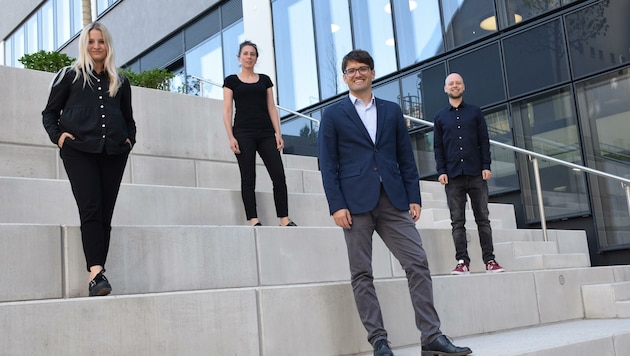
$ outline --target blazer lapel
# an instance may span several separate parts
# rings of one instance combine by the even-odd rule
[[[372,142],[370,135],[358,114],[354,105],[348,97],[343,103],[342,108],[347,115],[350,120],[354,123],[365,138],[371,142]]]
[[[387,115],[387,105],[382,101],[377,98],[375,98],[375,104],[377,108],[377,129],[376,134],[375,145],[378,145],[383,128],[384,128]]]

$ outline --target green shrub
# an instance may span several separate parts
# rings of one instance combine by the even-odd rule
[[[131,85],[168,91],[170,90],[171,80],[175,74],[165,69],[154,69],[136,73],[129,68],[121,69],[121,73],[125,75],[129,80]]]
[[[56,73],[57,72],[64,67],[71,65],[75,60],[75,58],[70,57],[63,53],[55,52],[49,52],[42,50],[31,54],[25,54],[17,60],[23,64],[26,69],[38,70],[43,71]]]

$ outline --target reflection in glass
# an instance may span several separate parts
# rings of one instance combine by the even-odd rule
[[[535,27],[504,40],[504,52],[509,91],[510,97],[558,84],[568,80],[569,76],[568,65],[564,36],[559,19],[555,21]]]
[[[26,42],[25,53],[31,54],[37,52],[38,48],[38,30],[37,16],[33,16],[25,23],[26,33]]]
[[[376,76],[377,78],[395,72],[397,69],[395,48],[396,44],[394,40],[391,10],[389,1],[377,1],[351,0],[352,21],[354,32],[355,48],[368,51],[374,57]]]
[[[321,119],[321,112],[319,109],[315,111],[304,114],[318,121],[311,120],[297,115],[286,119],[282,121],[282,126],[281,131],[285,144],[284,153],[317,157],[317,142],[319,127],[319,122]],[[281,116],[288,113],[280,111]]]
[[[502,0],[504,3],[504,7],[507,13],[508,27],[521,21],[526,20],[555,9],[561,6],[561,0]]]
[[[400,67],[406,67],[439,54],[444,51],[442,40],[442,33],[439,10],[438,0],[393,0],[396,34],[397,42],[402,45],[397,46],[399,57]]]
[[[192,75],[221,84],[224,78],[223,72],[222,57],[221,38],[219,34],[210,38],[194,49],[187,53],[185,59],[187,74]],[[201,83],[201,95],[208,98],[222,99],[223,93],[222,88],[206,83]],[[237,61],[235,57],[233,60]]]
[[[422,108],[422,103],[421,86],[422,88],[421,74],[417,72],[401,78],[402,93],[398,101],[403,111],[403,114],[420,119],[424,119]],[[407,126],[411,129],[423,125],[410,121]]]
[[[83,26],[82,11],[82,0],[71,0],[71,5],[72,9],[70,11],[71,16],[72,20],[70,37],[82,31]]]
[[[491,144],[490,148],[492,161],[491,163],[492,179],[488,181],[488,186],[490,194],[502,193],[519,189],[519,183],[516,169],[515,156],[514,152],[496,145]],[[484,117],[488,128],[489,138],[492,140],[510,145],[514,145],[507,108],[501,107],[484,111]]]
[[[580,76],[616,66],[630,61],[630,35],[630,27],[626,17],[619,14],[630,14],[630,1],[608,1],[598,2],[582,10],[566,16],[566,23],[570,52],[575,75]]]
[[[318,67],[320,83],[321,98],[326,99],[346,90],[347,88],[341,77],[341,62],[343,57],[352,50],[352,41],[350,23],[349,9],[347,1],[333,0],[319,0],[314,2],[315,31],[316,31],[318,59]]]
[[[317,67],[316,60],[312,13],[310,0],[277,0],[272,3],[275,53],[277,76],[278,100],[279,104],[290,109],[299,109],[319,102],[318,79],[317,72],[312,69]]]
[[[486,36],[496,31],[496,13],[493,0],[442,0],[442,5],[447,49],[452,49],[472,41]],[[489,26],[481,23],[489,17],[494,26]]]
[[[561,160],[582,165],[581,143],[576,119],[571,90],[566,88],[551,91],[537,96],[513,103],[512,110],[514,117],[514,127],[517,146]],[[545,212],[548,219],[583,215],[590,212],[584,173],[572,169],[552,162],[544,161],[539,161]],[[526,216],[529,221],[540,219],[538,215],[538,206],[532,169],[530,163],[522,160],[522,170],[530,173],[522,177],[523,196]]]
[[[71,35],[70,30],[71,30],[70,5],[70,0],[56,0],[56,18],[57,40],[57,48],[69,40]]]
[[[587,144],[589,150],[586,159],[590,167],[618,176],[630,178],[630,140],[628,136],[630,129],[630,101],[627,96],[630,91],[630,68],[592,79],[577,86],[578,101],[581,121],[585,134],[592,141]],[[594,214],[597,223],[599,242],[600,247],[612,247],[622,245],[630,245],[630,214],[624,190],[619,182],[609,179],[592,176],[590,187],[593,196]]]
[[[15,67],[20,68],[24,68],[23,64],[18,61],[25,53],[25,41],[24,26],[20,26],[20,28],[14,33],[13,38],[13,53],[15,58],[14,63]]]
[[[240,72],[240,65],[237,59],[240,44],[245,40],[243,21],[242,19],[222,31],[223,44],[222,53],[223,51],[224,76]],[[271,55],[271,49],[266,50],[262,53],[258,55]]]
[[[42,5],[41,10],[41,24],[40,28],[41,44],[41,50],[52,51],[56,49],[54,41],[54,34],[53,11],[52,2],[48,1]]]
[[[465,88],[464,100],[475,105],[482,107],[506,100],[505,99],[505,91],[501,58],[501,55],[498,43],[492,44],[461,55],[448,61],[449,73],[457,72],[464,78]]]

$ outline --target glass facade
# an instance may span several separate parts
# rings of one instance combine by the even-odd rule
[[[83,29],[82,10],[82,0],[48,0],[43,2],[35,12],[17,29],[5,40],[5,56],[4,61],[5,65],[22,68],[23,66],[18,60],[25,54],[31,54],[41,50],[48,51],[54,51],[60,49]],[[97,17],[101,15],[105,10],[121,0],[96,0]]]
[[[630,177],[629,140],[623,133],[630,132],[629,70],[630,26],[622,14],[630,13],[630,3],[609,1],[513,0],[341,1],[277,0],[273,4],[275,38],[281,37],[283,44],[275,47],[280,105],[297,110],[307,108],[304,112],[316,112],[345,96],[329,69],[347,50],[348,42],[355,48],[367,49],[374,56],[376,73],[374,92],[376,96],[399,103],[407,116],[432,121],[434,114],[448,103],[443,89],[446,73],[459,72],[464,78],[466,87],[465,100],[482,107],[492,140],[520,147],[571,163],[588,166],[623,177]],[[617,181],[597,177],[556,163],[539,161],[546,219],[550,221],[592,216],[596,226],[599,249],[630,246],[629,214],[623,188]],[[532,164],[527,157],[494,144],[492,148],[493,178],[489,183],[492,195],[514,194],[522,203],[522,217],[526,224],[538,224],[540,218]],[[293,31],[284,8],[289,4],[302,3],[305,10],[300,15],[301,28],[310,26],[306,22],[311,21],[315,27],[314,39],[309,37],[297,53],[307,53],[309,58],[299,57],[303,68],[317,68],[318,75],[308,82],[296,81],[290,72],[282,74],[288,59],[296,55],[296,49],[283,42],[289,42],[286,34]],[[407,119],[421,178],[435,177],[432,129]],[[319,97],[325,104],[315,105],[302,94],[314,96],[316,83]],[[340,8],[333,22],[329,13],[334,6]],[[331,30],[345,31],[338,39]],[[294,122],[294,118],[287,114],[286,122]],[[307,49],[313,40],[314,53]],[[342,24],[338,29],[330,24]]]

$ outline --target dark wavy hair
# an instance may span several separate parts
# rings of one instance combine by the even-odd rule
[[[348,61],[353,61],[364,64],[368,65],[373,71],[374,67],[374,61],[371,55],[365,50],[356,49],[351,51],[342,58],[341,68],[342,72],[345,72]]]

